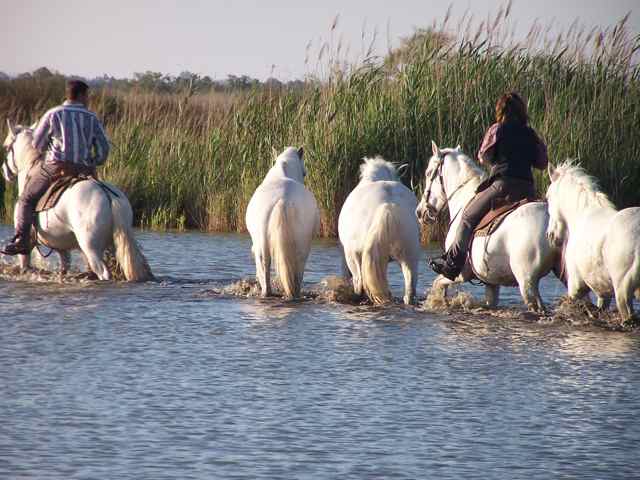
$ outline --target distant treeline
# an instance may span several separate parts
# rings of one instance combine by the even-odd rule
[[[66,75],[51,70],[46,67],[42,67],[30,72],[26,72],[13,76],[0,71],[0,83],[4,89],[19,85],[30,85],[45,82],[63,82],[68,78],[81,78],[94,88],[110,88],[122,91],[137,90],[156,93],[182,93],[186,90],[194,93],[225,92],[244,90],[261,87],[270,88],[301,88],[305,83],[301,80],[282,81],[274,77],[270,77],[264,81],[245,75],[228,75],[226,79],[213,79],[209,76],[186,71],[174,76],[160,72],[147,71],[134,73],[133,78],[118,78],[107,75],[91,78],[74,75]]]
[[[229,77],[223,85],[186,73],[175,78],[149,72],[128,80],[95,79],[90,107],[104,120],[114,148],[103,170],[104,176],[124,189],[132,200],[138,224],[156,228],[193,228],[222,231],[244,231],[244,216],[249,199],[272,163],[274,153],[289,145],[304,145],[309,188],[314,192],[322,212],[322,233],[328,236],[336,235],[337,218],[344,199],[358,181],[358,168],[362,157],[378,155],[409,167],[403,170],[403,180],[418,195],[422,194],[424,170],[431,153],[432,138],[442,147],[460,145],[473,157],[485,130],[494,120],[494,101],[507,90],[517,90],[527,98],[531,122],[545,139],[553,162],[577,157],[619,207],[640,204],[640,69],[637,62],[640,36],[631,37],[625,28],[626,18],[610,29],[585,31],[574,28],[552,39],[544,38],[545,27],[534,27],[525,41],[517,43],[504,41],[511,29],[508,6],[489,22],[474,25],[469,18],[455,28],[445,19],[441,25],[418,31],[382,58],[366,52],[361,61],[349,64],[340,58],[341,45],[329,45],[317,55],[324,68],[318,78],[287,84],[261,83],[247,77]],[[41,69],[26,76],[0,80],[0,121],[7,117],[29,124],[62,99],[64,77]],[[547,184],[546,174],[538,172],[535,179],[541,193]],[[12,204],[16,192],[10,187],[4,196],[6,205]]]

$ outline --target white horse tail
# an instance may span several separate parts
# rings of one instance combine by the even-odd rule
[[[397,219],[401,212],[396,204],[385,203],[379,206],[375,212],[373,219],[366,236],[362,256],[362,281],[365,291],[374,304],[382,304],[391,301],[391,296],[387,280],[387,268],[391,251],[391,243],[401,229]]]
[[[301,268],[298,264],[298,255],[293,226],[297,223],[295,207],[287,203],[281,199],[275,205],[270,216],[268,226],[268,238],[271,256],[273,260],[276,272],[282,285],[285,297],[292,298],[299,296],[301,287],[302,275]]]
[[[113,239],[116,259],[125,276],[127,281],[140,282],[153,279],[153,275],[146,259],[135,239],[133,234],[132,225],[133,214],[131,208],[126,199],[111,194],[111,200],[113,224]]]

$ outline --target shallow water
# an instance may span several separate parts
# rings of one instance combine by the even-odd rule
[[[299,478],[631,478],[639,476],[640,336],[635,332],[615,332],[592,326],[540,320],[520,313],[521,302],[517,289],[503,288],[501,305],[508,307],[495,314],[437,313],[397,305],[385,308],[333,303],[312,296],[295,303],[230,295],[238,281],[254,275],[247,236],[139,233],[139,237],[159,282],[139,285],[76,281],[27,281],[5,274],[0,282],[0,478],[116,478],[120,479]],[[340,273],[340,259],[335,242],[315,243],[305,276],[307,292],[321,292],[323,279]],[[551,304],[565,291],[554,278],[543,280],[543,298]],[[401,295],[399,268],[391,266],[394,293]],[[422,264],[420,293],[434,279]],[[9,236],[9,229],[0,226],[0,239]],[[479,297],[482,290],[471,286],[466,290]]]

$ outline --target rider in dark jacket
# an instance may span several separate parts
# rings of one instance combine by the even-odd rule
[[[435,272],[453,280],[459,275],[465,264],[469,245],[473,231],[484,216],[498,203],[512,202],[535,197],[535,189],[533,181],[532,167],[543,169],[547,167],[548,162],[546,145],[529,125],[526,105],[518,93],[512,92],[501,96],[496,105],[496,122],[486,131],[478,156],[480,163],[487,164],[491,167],[489,178],[478,187],[475,197],[464,208],[454,242],[443,256],[430,260],[430,266]]]

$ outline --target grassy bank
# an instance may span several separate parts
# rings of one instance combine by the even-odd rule
[[[475,26],[472,22],[453,28],[445,22],[436,28],[418,32],[385,58],[371,57],[349,67],[335,59],[325,60],[327,75],[321,80],[308,80],[302,88],[271,88],[264,86],[236,93],[195,93],[190,90],[173,94],[103,89],[94,94],[91,106],[105,122],[113,145],[113,152],[104,170],[104,176],[124,189],[131,199],[139,225],[155,228],[196,228],[215,231],[243,231],[246,204],[273,161],[273,149],[280,151],[287,145],[304,145],[309,174],[307,183],[321,206],[323,235],[336,235],[338,214],[345,197],[355,185],[361,157],[379,154],[392,161],[410,164],[402,179],[420,195],[424,168],[430,155],[432,138],[441,146],[460,145],[472,155],[477,149],[483,132],[493,121],[495,100],[505,91],[515,89],[527,96],[532,124],[548,142],[551,161],[578,157],[620,207],[640,203],[640,69],[632,61],[640,45],[640,37],[630,38],[623,23],[607,31],[584,32],[574,29],[546,42],[536,27],[524,42],[499,49],[509,28],[508,10],[503,10],[490,22]],[[8,116],[29,124],[46,109],[60,101],[61,85],[35,79],[3,81],[0,87],[0,120]],[[10,187],[3,197],[9,203],[15,194]],[[538,176],[539,189],[546,187],[546,177]]]

